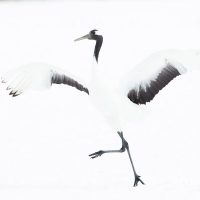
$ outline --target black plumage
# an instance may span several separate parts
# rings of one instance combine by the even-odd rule
[[[159,91],[163,88],[172,80],[176,77],[180,75],[180,73],[174,66],[169,63],[167,63],[166,67],[164,67],[158,75],[155,80],[151,80],[150,83],[145,85],[145,87],[144,88],[141,84],[138,88],[131,89],[128,93],[128,97],[133,103],[140,104],[146,104],[146,103],[151,101]]]
[[[51,80],[51,84],[64,84],[74,87],[79,90],[82,91],[86,92],[89,96],[89,90],[86,88],[84,86],[73,79],[63,74],[60,74],[53,72]]]
[[[96,59],[97,63],[98,62],[98,58],[99,54],[103,41],[103,37],[100,35],[94,35],[95,40],[96,38],[96,43],[94,51],[94,55]]]

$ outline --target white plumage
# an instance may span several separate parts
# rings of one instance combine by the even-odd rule
[[[14,96],[17,96],[29,89],[36,90],[41,90],[48,89],[51,87],[52,83],[61,84],[61,83],[66,84],[65,81],[62,76],[64,76],[71,79],[75,81],[75,78],[77,81],[77,77],[76,77],[70,73],[65,71],[64,70],[54,66],[48,64],[42,63],[32,63],[17,68],[13,70],[6,72],[2,77],[2,82],[6,82],[8,87],[6,89],[11,90],[10,94]],[[54,77],[57,76],[57,80],[53,80],[53,76]],[[78,87],[75,83],[72,87]]]
[[[86,35],[80,38],[76,39],[76,41],[83,39],[95,40],[96,42],[94,53],[95,64],[93,67],[91,81],[88,88],[83,86],[80,82],[77,82],[78,79],[72,75],[50,65],[39,63],[34,63],[26,65],[11,71],[2,76],[2,82],[6,82],[11,95],[16,96],[29,89],[45,89],[50,88],[53,83],[60,84],[62,83],[73,87],[88,94],[94,104],[103,114],[112,127],[116,130],[122,140],[122,147],[118,150],[110,150],[98,151],[90,155],[92,159],[100,156],[105,153],[123,152],[127,150],[133,170],[135,178],[134,187],[140,182],[144,184],[143,182],[137,174],[131,157],[127,141],[124,139],[122,129],[123,114],[126,109],[128,110],[130,105],[138,111],[140,108],[139,104],[145,104],[151,101],[158,92],[177,76],[184,74],[187,70],[194,69],[198,69],[200,66],[200,51],[178,51],[174,50],[157,52],[136,66],[119,81],[119,86],[115,88],[107,82],[103,82],[102,74],[98,72],[102,69],[98,65],[98,58],[102,43],[103,43],[103,37],[96,34],[96,30],[92,30]],[[133,114],[137,118],[137,112],[131,114]]]

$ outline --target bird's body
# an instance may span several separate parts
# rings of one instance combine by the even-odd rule
[[[103,115],[108,123],[116,130],[119,130],[120,126],[120,120],[119,118],[120,116],[118,112],[119,110],[118,105],[119,107],[119,101],[120,99],[114,88],[110,85],[108,80],[104,78],[104,72],[94,61],[94,63],[92,69],[91,79],[89,83],[89,85],[90,95],[89,95],[91,102]]]
[[[129,111],[130,106],[133,111],[132,115],[136,118],[140,109],[140,104],[144,105],[152,100],[156,94],[176,77],[191,69],[196,69],[200,68],[200,51],[177,51],[179,50],[162,51],[154,54],[136,66],[119,81],[119,85],[115,87],[105,80],[103,71],[101,74],[101,67],[98,63],[99,54],[103,41],[103,37],[100,35],[96,35],[96,30],[93,30],[88,34],[76,40],[88,39],[96,41],[94,52],[94,63],[92,67],[91,80],[87,88],[78,82],[76,77],[59,69],[47,64],[35,63],[24,66],[14,70],[3,78],[3,82],[8,82],[8,87],[11,91],[10,94],[16,96],[28,89],[43,89],[50,88],[52,84],[60,84],[62,83],[73,87],[88,94],[92,102],[102,113],[105,118],[118,134],[122,141],[122,147],[118,150],[102,150],[89,155],[92,159],[100,156],[105,153],[114,153],[127,151],[133,170],[135,178],[134,187],[140,182],[144,184],[143,182],[137,174],[131,157],[128,144],[123,135],[123,128],[124,114]]]

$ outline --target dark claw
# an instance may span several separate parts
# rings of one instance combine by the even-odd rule
[[[98,151],[89,155],[92,159],[99,157],[105,152],[101,150],[99,151]]]
[[[134,186],[135,188],[138,184],[138,182],[141,182],[144,186],[144,182],[140,179],[140,176],[136,175],[135,174],[135,179]]]

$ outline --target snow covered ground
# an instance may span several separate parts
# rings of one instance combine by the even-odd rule
[[[120,147],[121,141],[90,103],[87,96],[72,88],[64,86],[53,86],[50,90],[42,92],[31,91],[15,98],[10,97],[3,84],[0,87],[0,196],[1,200],[42,199],[135,199],[139,200],[150,199],[158,200],[163,199],[200,199],[200,135],[200,125],[199,121],[200,105],[199,87],[200,83],[200,71],[197,70],[177,78],[157,95],[155,99],[145,107],[142,119],[136,122],[134,120],[124,128],[124,134],[129,142],[135,165],[139,175],[146,184],[133,188],[134,179],[128,159],[126,154],[106,155],[93,160],[89,159],[89,154],[101,149],[109,149],[113,147]],[[155,1],[73,1],[33,1],[11,2],[1,1],[0,6],[0,73],[27,63],[36,61],[48,63],[65,69],[88,81],[94,43],[86,41],[79,43],[73,43],[74,39],[85,34],[92,29],[97,28],[104,37],[104,41],[99,63],[103,65],[106,75],[112,75],[114,81],[153,52],[164,49],[200,49],[200,22],[199,3],[194,1],[175,2]]]

